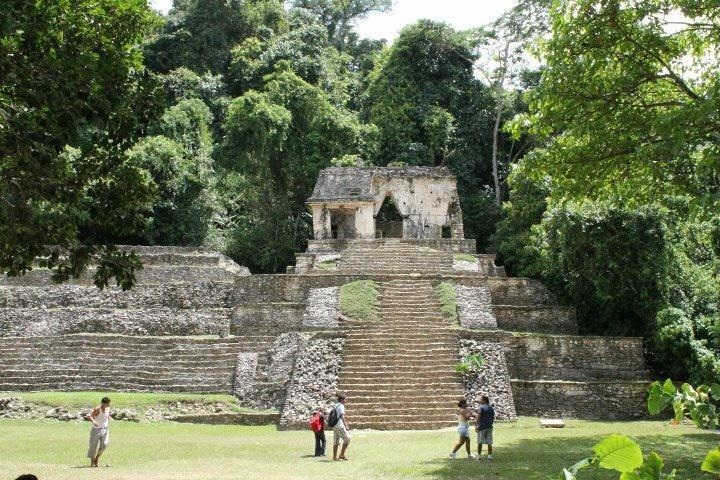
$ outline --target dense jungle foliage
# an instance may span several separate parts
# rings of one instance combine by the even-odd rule
[[[523,0],[494,23],[463,32],[427,19],[405,27],[392,43],[360,38],[354,29],[358,19],[391,9],[391,0],[176,0],[166,17],[152,11],[145,0],[7,0],[0,18],[0,273],[23,274],[39,261],[63,281],[82,272],[94,255],[100,259],[95,282],[102,287],[114,278],[124,289],[132,286],[139,259],[113,247],[115,243],[201,245],[221,250],[255,272],[282,272],[312,234],[311,218],[304,204],[321,168],[364,160],[365,164],[445,165],[457,175],[467,237],[477,239],[479,251],[494,250],[511,273],[542,279],[564,303],[577,306],[582,333],[644,336],[651,366],[672,378],[711,383],[720,377],[720,82],[720,10],[712,1],[648,0],[643,2],[574,0]]]

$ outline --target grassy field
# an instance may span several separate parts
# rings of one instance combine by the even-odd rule
[[[565,429],[545,430],[538,428],[537,419],[523,418],[516,423],[495,425],[495,463],[469,461],[465,458],[450,460],[447,456],[456,439],[453,429],[431,432],[356,432],[348,452],[349,463],[312,458],[313,439],[310,431],[281,432],[270,426],[257,427],[193,425],[171,423],[151,424],[116,422],[112,425],[111,444],[101,461],[101,469],[86,468],[85,454],[88,424],[19,420],[0,420],[0,479],[12,479],[22,473],[34,472],[41,479],[134,479],[234,479],[251,480],[340,478],[344,480],[367,479],[541,479],[556,478],[561,469],[588,455],[593,444],[609,433],[618,432],[628,435],[640,443],[645,455],[653,449],[663,456],[668,467],[677,468],[680,479],[710,479],[698,470],[706,451],[719,445],[720,436],[700,431],[690,426],[670,427],[659,421],[610,423],[571,421]],[[617,473],[596,478],[618,478]]]

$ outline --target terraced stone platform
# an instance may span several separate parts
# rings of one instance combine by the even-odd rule
[[[289,385],[321,379],[321,384],[298,389],[313,393],[303,398],[308,411],[319,403],[328,405],[338,390],[348,394],[348,413],[353,428],[424,429],[453,425],[456,400],[462,395],[475,400],[479,394],[488,392],[502,404],[503,418],[512,419],[516,415],[545,415],[590,418],[627,418],[641,414],[647,380],[640,338],[578,337],[574,309],[557,305],[547,290],[538,281],[506,277],[490,255],[477,256],[476,271],[454,270],[458,240],[426,242],[380,240],[369,242],[343,241],[343,248],[309,254],[311,263],[317,254],[337,257],[336,268],[283,275],[252,275],[223,256],[205,250],[171,247],[139,248],[146,268],[137,285],[127,293],[113,287],[100,291],[86,279],[55,286],[41,269],[22,279],[0,278],[0,390],[76,390],[83,389],[192,392],[233,392],[249,407],[297,408],[297,399],[286,399]],[[358,279],[373,279],[380,287],[380,321],[370,323],[342,318],[331,326],[305,325],[304,317],[312,290],[339,286]],[[441,316],[436,289],[440,281],[486,293],[490,301],[472,304],[495,320],[495,329],[465,328]],[[490,364],[479,385],[466,383],[452,371],[466,342],[487,353]],[[334,351],[321,346],[339,338],[342,348],[336,361],[312,357]],[[283,427],[305,427],[302,408]],[[337,362],[337,374],[327,374],[329,363]],[[305,340],[320,333],[323,340]]]

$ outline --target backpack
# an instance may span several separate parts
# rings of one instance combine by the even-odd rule
[[[334,428],[337,424],[339,419],[338,420],[337,408],[337,404],[332,410],[329,415],[328,417],[327,424],[330,428]]]
[[[322,429],[321,421],[320,420],[320,416],[316,413],[315,415],[314,413],[309,423],[309,425],[312,431],[317,432],[321,431]]]

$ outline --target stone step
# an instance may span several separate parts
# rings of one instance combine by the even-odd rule
[[[402,329],[392,330],[385,329],[380,331],[376,330],[369,330],[362,332],[350,332],[345,334],[346,339],[353,341],[357,339],[374,340],[386,340],[390,341],[397,340],[420,341],[427,339],[432,339],[436,342],[442,341],[447,342],[452,342],[457,341],[458,335],[452,328],[441,328],[439,327],[430,332],[418,330],[407,330],[403,331]]]
[[[451,409],[453,413],[457,413],[457,403],[461,397],[445,399],[435,400],[431,398],[420,402],[413,401],[411,402],[404,399],[383,399],[381,402],[373,399],[359,399],[354,397],[349,405],[352,411],[362,412],[370,410],[388,412],[413,412],[443,411],[447,409]]]
[[[367,389],[372,390],[376,388],[380,389],[384,387],[391,388],[397,391],[421,391],[457,388],[460,381],[453,381],[443,378],[439,378],[435,381],[429,382],[409,382],[407,378],[398,378],[397,381],[381,381],[383,379],[363,381],[352,381],[347,379],[343,376],[340,383],[343,388],[347,391],[363,389]]]
[[[71,365],[87,367],[108,365],[104,368],[136,368],[140,366],[154,369],[158,371],[176,371],[180,369],[203,369],[215,367],[235,367],[236,359],[213,360],[209,359],[200,360],[194,359],[183,359],[163,361],[158,362],[150,358],[137,358],[127,357],[123,359],[111,358],[104,359],[106,363],[100,363],[99,357],[90,356],[84,357],[60,357],[44,358],[39,360],[35,357],[18,357],[10,358],[0,357],[4,368],[22,369],[24,365],[34,368],[54,368],[59,365]],[[265,360],[258,362],[259,366],[264,366]]]
[[[49,381],[64,382],[78,380],[120,382],[153,386],[172,385],[188,382],[193,383],[200,378],[205,382],[233,384],[234,369],[226,368],[224,372],[216,373],[205,370],[193,372],[176,373],[170,376],[164,376],[148,371],[142,371],[126,368],[112,371],[100,369],[97,373],[87,369],[68,369],[58,368],[53,370],[31,371],[0,371],[0,380],[5,382],[18,381],[22,383],[29,383],[34,380],[38,382]]]
[[[432,380],[435,382],[444,382],[455,383],[457,379],[456,375],[452,374],[450,370],[442,372],[434,371],[422,373],[414,372],[407,374],[399,374],[395,372],[379,372],[372,374],[368,372],[343,372],[342,378],[344,385],[366,384],[382,384],[386,385],[405,384],[410,379],[421,381]]]
[[[51,337],[0,337],[0,346],[11,346],[15,345],[22,346],[46,345],[50,344],[63,345],[91,346],[95,345],[102,346],[121,345],[130,347],[137,346],[145,347],[149,345],[161,348],[184,346],[213,346],[220,347],[235,346],[240,343],[240,339],[227,338],[223,339],[215,338],[201,338],[170,336],[158,336],[152,337],[102,334],[73,334]]]
[[[423,405],[427,402],[439,402],[447,404],[457,404],[458,400],[463,397],[463,390],[458,384],[454,389],[401,391],[394,388],[390,389],[367,389],[363,390],[357,389],[345,389],[341,390],[348,396],[350,406],[354,400],[360,403],[371,403],[375,402],[378,405],[393,401],[403,401],[413,404]]]
[[[369,410],[363,412],[357,411],[352,414],[349,410],[347,414],[351,427],[355,424],[370,422],[386,423],[387,422],[395,423],[416,422],[455,422],[457,425],[457,408],[454,409],[450,408],[443,411],[427,413],[427,409],[424,414],[420,412],[407,412],[409,413],[397,412],[388,415],[382,410],[377,411]]]
[[[384,358],[388,360],[409,360],[415,357],[419,363],[421,361],[427,363],[439,358],[443,360],[456,357],[457,353],[457,348],[409,348],[403,349],[375,347],[370,346],[360,347],[356,349],[346,346],[346,354],[343,354],[343,360],[348,363],[352,361],[361,362],[365,359],[370,360],[374,358]]]
[[[346,344],[345,351],[349,353],[344,353],[342,357],[344,362],[358,361],[384,359],[391,360],[409,360],[416,357],[417,362],[430,363],[436,360],[444,362],[451,358],[453,359],[458,356],[458,349],[454,348],[435,348],[431,349],[421,348],[417,350],[411,349],[377,348],[370,348],[366,351],[359,351],[350,353]]]
[[[427,422],[423,421],[403,422],[386,422],[363,421],[363,422],[351,423],[353,428],[361,429],[382,430],[391,430],[395,431],[408,430],[435,430],[450,427],[456,424],[456,422],[445,421],[441,422]]]
[[[35,383],[37,382],[26,383],[12,383],[0,382],[0,391],[50,391],[55,390],[72,391],[95,390],[142,392],[150,392],[154,393],[171,392],[206,393],[232,393],[232,385],[223,385],[199,384],[195,383],[191,385],[180,384],[176,385],[165,385],[161,388],[153,387],[144,387],[132,384],[124,384],[117,382],[111,381],[106,383],[96,382],[77,382],[72,385],[62,384],[55,382]]]
[[[443,333],[450,332],[454,332],[455,324],[445,320],[429,322],[423,321],[415,321],[411,319],[396,319],[387,322],[383,321],[381,325],[377,326],[370,323],[350,322],[341,323],[344,332],[356,332],[369,331],[381,333],[384,332],[405,332],[415,330],[422,330],[422,331]]]

